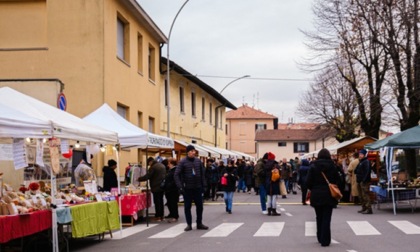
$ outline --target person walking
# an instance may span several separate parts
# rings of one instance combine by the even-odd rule
[[[258,187],[258,193],[260,197],[260,203],[261,209],[263,214],[268,214],[267,208],[266,205],[266,198],[267,196],[265,187],[266,175],[264,168],[266,162],[268,157],[268,153],[265,153],[262,158],[258,160],[256,166],[255,164],[254,172],[255,182],[255,186]]]
[[[222,172],[222,177],[224,177],[225,178],[227,183],[225,184],[221,183],[221,189],[224,193],[224,199],[226,207],[226,211],[227,213],[232,214],[233,197],[235,191],[236,183],[237,179],[238,181],[238,176],[236,167],[234,165],[234,160],[230,160],[229,162],[228,160],[228,165]]]
[[[218,190],[218,185],[220,178],[220,174],[219,169],[216,163],[213,159],[209,159],[208,162],[209,164],[210,162],[210,188],[212,201],[215,201],[216,194],[217,188]]]
[[[371,173],[371,166],[369,161],[367,158],[367,150],[363,149],[359,151],[359,158],[360,162],[356,168],[355,171],[356,176],[358,185],[358,192],[361,199],[361,201],[362,209],[358,211],[359,213],[366,214],[372,214],[373,212],[371,206],[371,202],[369,194],[370,189]]]
[[[143,176],[138,178],[138,182],[150,180],[150,186],[153,197],[153,201],[155,205],[155,220],[159,222],[164,220],[164,205],[163,201],[164,197],[164,190],[160,186],[162,182],[166,175],[166,170],[165,166],[161,163],[157,162],[152,156],[147,159],[147,163],[149,166],[147,173]]]
[[[289,190],[289,180],[291,172],[291,165],[288,163],[286,158],[283,158],[281,164],[280,163],[281,179],[281,183],[283,183],[285,190],[284,192],[281,192],[282,196],[282,198],[287,198],[286,194],[287,195],[290,191]],[[282,185],[281,186],[282,188]]]
[[[267,195],[267,203],[268,215],[277,216],[282,215],[276,211],[277,207],[277,198],[280,193],[280,176],[281,178],[279,167],[276,161],[275,160],[275,156],[273,153],[269,152],[267,161],[265,164],[266,179],[265,183]]]
[[[301,188],[302,196],[302,205],[307,205],[306,200],[308,189],[306,184],[307,176],[308,172],[310,167],[309,162],[307,159],[303,159],[301,162],[301,164],[299,170],[299,176],[298,183]]]
[[[188,145],[186,149],[187,157],[183,158],[179,163],[175,171],[174,176],[176,184],[180,193],[183,194],[184,202],[184,212],[187,224],[187,226],[184,231],[192,231],[192,217],[191,212],[192,202],[194,201],[196,208],[196,217],[197,229],[202,230],[206,230],[209,228],[202,223],[203,211],[203,197],[202,195],[207,185],[206,184],[204,173],[204,167],[200,159],[196,157],[196,152],[194,146]]]
[[[330,245],[331,241],[331,220],[333,209],[337,207],[338,201],[331,196],[328,184],[324,176],[325,175],[329,182],[336,185],[339,181],[337,169],[333,162],[329,151],[324,148],[319,151],[317,160],[312,163],[309,169],[306,182],[307,188],[311,190],[310,205],[314,208],[316,216],[317,238],[318,242],[324,247]]]
[[[169,212],[169,214],[164,218],[167,218],[169,223],[178,221],[179,215],[178,211],[179,193],[178,189],[175,182],[174,175],[176,169],[177,163],[176,159],[169,159],[168,162],[168,167],[169,169],[165,178],[165,186],[164,184],[165,196],[167,201],[167,205]]]
[[[237,192],[243,191],[245,194],[246,186],[244,177],[245,169],[245,164],[242,159],[238,159],[237,162],[236,168],[237,170],[237,174],[239,179],[238,181]]]
[[[347,174],[349,175],[350,179],[350,185],[351,197],[354,204],[358,204],[360,203],[358,190],[357,179],[355,172],[355,170],[357,167],[360,161],[358,157],[360,157],[359,156],[358,152],[354,152],[352,158],[353,156],[353,160],[350,163],[348,167]]]
[[[245,169],[244,174],[244,179],[248,194],[251,194],[251,189],[253,186],[253,167],[250,161],[246,161]]]
[[[111,159],[109,160],[108,161],[108,166],[104,166],[102,172],[103,170],[103,191],[110,192],[112,188],[116,188],[118,187],[118,183],[117,174],[116,175],[115,170],[117,167],[117,163],[115,160]]]

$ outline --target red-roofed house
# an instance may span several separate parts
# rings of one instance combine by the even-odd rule
[[[237,150],[256,157],[256,149],[255,138],[256,132],[260,130],[273,129],[277,129],[278,121],[277,117],[244,104],[236,110],[231,110],[226,113],[226,149]]]
[[[314,128],[295,129],[285,128],[287,129],[267,130],[257,131],[255,138],[257,150],[257,156],[262,157],[267,152],[273,152],[276,156],[276,160],[284,158],[290,159],[331,145],[337,144],[338,142],[335,138],[335,132],[332,130],[319,125]]]

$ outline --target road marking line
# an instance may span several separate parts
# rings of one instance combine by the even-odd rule
[[[406,221],[388,221],[388,222],[396,227],[406,234],[420,234],[420,227],[411,223],[412,222]]]
[[[280,210],[284,212],[285,210],[285,208],[280,208]]]
[[[186,226],[186,224],[178,224],[174,226],[156,234],[148,238],[172,238],[176,237],[185,232],[184,230]],[[193,224],[192,227],[193,229],[196,228],[196,224]]]
[[[347,221],[347,222],[353,231],[356,235],[379,235],[382,234],[369,223],[366,221]]]
[[[145,225],[138,225],[128,228],[123,229],[121,235],[121,231],[115,231],[112,233],[113,235],[112,239],[116,239],[117,240],[125,238],[137,233],[144,231],[153,227],[157,226],[157,224],[149,224],[149,228]],[[106,234],[105,237],[105,239],[111,239],[111,238],[110,234]]]
[[[339,244],[339,242],[333,239],[331,239],[331,243],[335,244]]]
[[[290,217],[293,216],[293,215],[287,212],[285,214]]]
[[[203,235],[200,237],[226,237],[242,225],[245,223],[223,223]]]
[[[256,237],[275,237],[280,236],[281,233],[284,227],[285,222],[264,222],[258,230],[253,236]]]
[[[305,222],[305,236],[316,236],[316,222]]]

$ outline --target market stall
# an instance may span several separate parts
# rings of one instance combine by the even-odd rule
[[[420,149],[420,126],[416,126],[406,130],[390,136],[384,139],[366,145],[365,148],[370,150],[385,149],[386,157],[386,161],[387,181],[384,183],[379,183],[379,185],[371,188],[372,191],[377,192],[379,196],[383,196],[384,199],[391,198],[394,214],[396,216],[397,202],[402,201],[407,201],[410,206],[416,208],[417,200],[420,196],[420,178],[411,179],[409,180],[393,176],[392,171],[392,166],[394,155],[394,149],[408,149],[412,148],[416,149]],[[410,202],[414,201],[414,205]]]
[[[146,149],[146,160],[147,158],[147,151],[150,149],[174,149],[174,140],[170,138],[154,134],[146,131],[138,127],[126,120],[113,110],[109,105],[105,103],[100,107],[82,119],[90,123],[118,133],[120,148],[133,148]],[[140,192],[136,199],[144,200],[141,204],[133,203],[137,206],[142,206],[146,207],[146,217],[148,214],[149,198],[148,193]],[[119,197],[120,207],[130,205],[132,202],[130,197],[124,197]],[[130,216],[137,219],[137,213],[139,211],[143,209],[137,208],[137,212],[129,212]],[[127,212],[121,210],[121,214],[127,214]],[[147,187],[145,191],[149,191]],[[118,166],[119,168],[119,161]]]
[[[59,156],[69,150],[68,140],[82,141],[88,143],[117,144],[118,140],[117,133],[104,129],[88,123],[77,117],[10,88],[4,87],[0,89],[0,138],[5,139],[13,139],[13,141],[2,144],[1,161],[12,163],[11,168],[5,168],[4,174],[13,174],[15,170],[22,169],[27,166],[27,162],[25,158],[25,148],[26,144],[24,139],[29,139],[29,143],[34,144],[42,149],[44,147],[49,149],[50,155],[49,160],[51,177],[50,182],[50,190],[52,216],[51,221],[44,221],[45,224],[52,223],[53,241],[53,251],[58,251],[57,228],[57,220],[55,207],[56,203],[56,179],[55,175],[60,168],[59,160]],[[37,200],[37,208],[43,209],[49,206],[50,202],[45,202],[41,199],[36,199],[32,198],[32,203],[24,197],[34,197],[30,195],[22,194],[15,198],[7,201],[14,200],[8,205],[20,202],[27,204],[34,204]],[[13,208],[6,213],[9,215],[1,217],[3,223],[8,223],[16,219],[16,216],[10,216],[10,213],[13,215],[19,214],[18,209]],[[39,164],[43,164],[43,151],[37,151],[34,160]],[[22,213],[27,212],[29,205],[21,206]],[[29,219],[36,219],[37,214],[28,213]],[[33,196],[38,197],[45,195],[36,193]],[[16,215],[20,220],[25,217],[22,215]],[[28,233],[22,232],[18,235],[25,235]],[[6,230],[1,230],[2,234]],[[9,179],[5,176],[4,180]]]

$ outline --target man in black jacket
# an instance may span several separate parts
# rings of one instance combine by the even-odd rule
[[[370,189],[371,173],[370,163],[368,159],[367,158],[367,150],[363,149],[359,151],[359,159],[360,161],[358,165],[355,170],[356,177],[357,181],[359,195],[361,198],[362,209],[358,211],[359,213],[366,214],[372,214],[373,212],[372,211],[370,198],[369,193]]]
[[[203,198],[202,193],[205,192],[206,186],[206,180],[204,174],[204,167],[200,159],[195,156],[195,149],[193,145],[188,145],[186,149],[187,153],[187,157],[183,158],[179,163],[175,171],[174,176],[175,181],[178,188],[184,199],[184,212],[187,223],[187,227],[183,230],[188,231],[192,230],[192,217],[191,212],[192,202],[193,200],[196,206],[197,224],[197,229],[206,230],[209,228],[202,223],[203,205]]]

